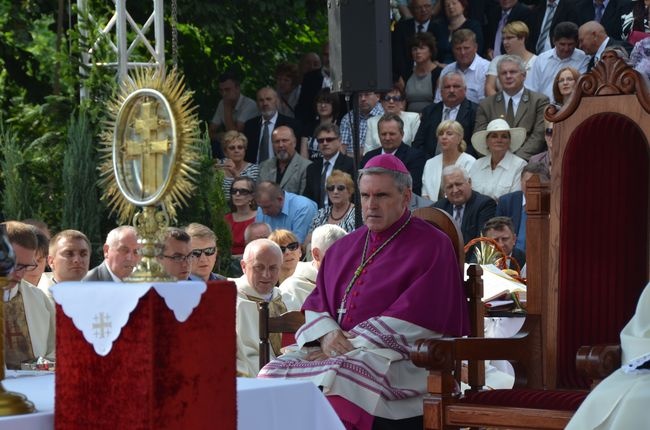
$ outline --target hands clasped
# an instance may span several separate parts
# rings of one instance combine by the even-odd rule
[[[355,349],[355,348],[348,339],[354,337],[350,333],[338,329],[330,332],[320,338],[320,350],[314,351],[307,355],[307,360],[311,361],[320,360],[325,360],[329,358],[344,354]]]

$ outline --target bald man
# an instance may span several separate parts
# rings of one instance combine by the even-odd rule
[[[237,370],[239,375],[244,376],[255,377],[259,371],[259,333],[258,302],[269,302],[269,316],[278,316],[287,311],[279,289],[274,286],[278,283],[279,272],[283,257],[280,247],[275,243],[267,239],[257,239],[248,244],[245,249],[241,263],[241,267],[244,275],[233,280],[237,286],[237,302],[236,321],[237,343]],[[280,334],[270,334],[271,357],[279,356],[281,341]]]

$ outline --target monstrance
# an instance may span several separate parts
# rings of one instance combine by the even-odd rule
[[[195,186],[191,175],[197,173],[194,166],[198,159],[197,145],[199,129],[195,107],[191,106],[191,92],[185,90],[183,79],[175,70],[164,77],[156,70],[137,69],[131,81],[122,84],[116,97],[108,103],[109,118],[102,134],[101,184],[105,190],[103,198],[118,215],[121,224],[133,223],[138,233],[142,259],[127,282],[144,282],[166,280],[174,280],[166,274],[157,259],[162,250],[162,236],[171,219],[175,219],[177,206],[186,203]]]

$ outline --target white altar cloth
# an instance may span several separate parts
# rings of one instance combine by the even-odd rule
[[[238,413],[238,430],[279,429],[343,430],[344,427],[326,398],[312,382],[304,381],[273,379],[260,379],[238,378],[237,383]]]
[[[304,381],[237,378],[238,430],[266,429],[271,430],[301,430],[305,429],[322,430],[345,429],[327,400],[313,383]],[[24,376],[17,378],[10,377],[8,372],[8,376],[2,383],[6,390],[19,392],[27,396],[35,405],[37,413],[0,418],[0,430],[52,430],[54,426],[54,375]]]

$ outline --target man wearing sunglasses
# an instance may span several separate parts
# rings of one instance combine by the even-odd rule
[[[196,258],[192,251],[191,242],[191,238],[186,232],[179,228],[173,227],[168,227],[165,235],[163,252],[157,258],[160,263],[167,274],[175,278],[180,281],[191,280],[199,280],[190,276],[192,271],[192,266]]]
[[[323,124],[318,126],[314,133],[321,153],[323,157],[315,159],[312,164],[308,166],[306,176],[307,180],[304,195],[317,203],[319,209],[329,205],[328,197],[325,187],[327,179],[331,174],[333,170],[340,170],[353,176],[354,168],[354,160],[345,154],[341,153],[341,143],[339,127],[335,124]]]
[[[206,226],[198,223],[191,223],[185,228],[185,232],[190,236],[190,242],[194,259],[192,267],[192,274],[205,282],[213,280],[225,280],[226,278],[216,273],[212,272],[217,260],[218,254],[217,240],[216,236],[212,230]]]
[[[110,231],[103,246],[104,261],[99,265],[88,272],[83,281],[121,282],[130,275],[139,262],[141,257],[138,252],[140,247],[137,241],[137,233],[134,227],[130,226],[120,226]]]
[[[37,246],[37,239],[31,228],[26,224],[14,221],[9,221],[2,224],[6,229],[8,239],[15,253],[15,265],[9,276],[9,282],[2,291],[3,295],[5,334],[5,363],[8,369],[20,369],[21,362],[28,361],[33,361],[40,357],[55,360],[55,312],[54,305],[41,290],[32,286],[23,280],[25,273],[36,269],[35,254]]]

